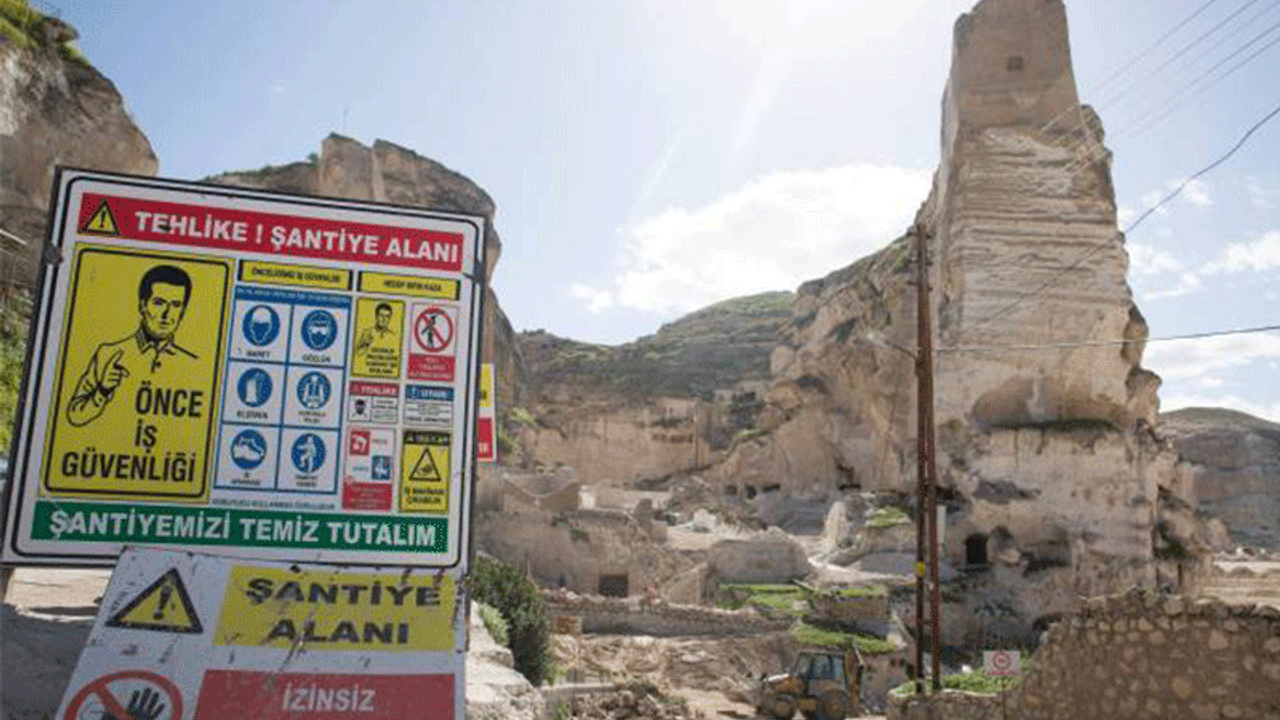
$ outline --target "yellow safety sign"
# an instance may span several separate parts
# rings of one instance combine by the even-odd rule
[[[107,202],[104,198],[87,221],[80,229],[80,233],[105,236],[116,236],[120,234],[114,217]]]
[[[494,365],[491,363],[484,363],[481,367],[479,390],[479,407],[483,410],[493,411],[494,407],[494,398],[493,394],[494,380]]]
[[[392,651],[422,651],[451,650],[454,646],[455,585],[449,575],[344,573],[321,570],[234,566],[230,573],[219,624],[214,640],[215,645],[267,648],[305,647],[308,652],[331,650]]]
[[[106,626],[119,628],[153,630],[167,632],[200,634],[204,630],[186,588],[177,569],[171,569],[136,596],[106,622]]]
[[[447,512],[448,506],[450,467],[450,434],[442,432],[418,431],[405,431],[402,446],[400,509],[407,512]]]
[[[348,270],[261,261],[241,260],[239,280],[246,282],[316,288],[345,291],[350,289],[351,285],[352,272]]]
[[[76,254],[57,379],[55,416],[50,422],[44,462],[44,490],[52,496],[201,500],[207,498],[209,461],[212,449],[231,267],[229,260],[81,245]]]
[[[372,292],[451,300],[459,300],[461,283],[457,280],[445,278],[365,271],[360,274],[359,289],[363,292]]]
[[[374,298],[361,298],[357,301],[354,340],[352,347],[351,375],[360,377],[383,378],[398,378],[400,374],[404,310],[404,302]]]

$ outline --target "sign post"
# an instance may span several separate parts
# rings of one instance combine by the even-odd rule
[[[984,672],[987,676],[1000,678],[1000,690],[1002,714],[1002,718],[1007,718],[1006,702],[1007,686],[1007,678],[1019,676],[1021,672],[1020,651],[998,650],[1000,651],[984,651],[983,657],[984,661]]]

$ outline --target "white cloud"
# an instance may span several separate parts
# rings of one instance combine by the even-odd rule
[[[607,290],[601,290],[575,283],[570,286],[570,293],[573,298],[587,300],[587,310],[594,314],[599,314],[615,305],[612,293]]]
[[[1131,207],[1125,206],[1120,206],[1117,211],[1117,222],[1120,227],[1124,227],[1128,225],[1131,220],[1136,216],[1136,212]]]
[[[689,311],[726,298],[768,290],[789,289],[882,247],[905,229],[929,188],[930,172],[886,166],[856,165],[819,170],[779,171],[754,180],[700,208],[671,207],[626,228],[626,245],[620,271],[604,289],[577,285],[570,291],[601,311],[615,305],[652,312]]]
[[[1280,230],[1271,230],[1252,242],[1234,243],[1228,245],[1218,257],[1208,263],[1202,271],[1207,274],[1228,273],[1248,271],[1259,272],[1280,268]]]
[[[1143,300],[1153,300],[1183,296],[1196,292],[1201,288],[1202,284],[1198,276],[1193,272],[1188,271],[1179,274],[1177,283],[1173,286],[1160,290],[1146,291],[1143,295]]]
[[[1166,193],[1159,190],[1153,190],[1142,196],[1140,202],[1145,211],[1155,206],[1162,200]],[[1155,214],[1162,215],[1167,213],[1166,207],[1160,207],[1155,210]]]
[[[1171,255],[1150,245],[1137,243],[1129,243],[1128,247],[1130,258],[1130,271],[1136,275],[1153,275],[1182,270],[1182,264]]]
[[[1219,377],[1225,370],[1248,366],[1254,363],[1280,359],[1280,332],[1223,335],[1194,339],[1153,342],[1148,345],[1144,354],[1144,364],[1167,380],[1181,380],[1196,381],[1208,377]]]
[[[1249,177],[1245,184],[1245,188],[1250,199],[1251,205],[1256,209],[1265,211],[1275,208],[1275,200],[1280,197],[1280,189],[1272,189],[1264,187],[1256,177]]]
[[[1201,180],[1197,179],[1189,181],[1181,192],[1180,197],[1185,201],[1197,207],[1207,207],[1213,205],[1214,201],[1209,194],[1209,185]],[[1170,190],[1176,189],[1182,182],[1170,182]]]
[[[1252,402],[1233,395],[1210,395],[1189,393],[1161,397],[1160,409],[1162,413],[1188,407],[1219,407],[1240,411],[1273,422],[1280,422],[1280,403],[1267,404]]]

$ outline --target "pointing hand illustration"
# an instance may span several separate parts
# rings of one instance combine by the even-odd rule
[[[106,369],[102,376],[100,383],[104,392],[108,394],[112,393],[119,385],[124,377],[128,377],[129,373],[120,363],[123,353],[123,349],[114,352],[108,361]]]

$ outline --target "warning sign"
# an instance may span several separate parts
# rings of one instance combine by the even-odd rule
[[[448,508],[449,480],[451,476],[450,456],[451,434],[440,432],[416,431],[405,431],[402,446],[402,462],[400,500],[400,510],[408,512],[446,512]]]
[[[101,605],[56,712],[48,716],[62,720],[222,720],[229,718],[281,720],[367,720],[463,718],[467,613],[457,577],[449,572],[418,572],[402,567],[365,567],[284,562],[255,562],[208,554],[126,547],[104,592]],[[160,634],[115,623],[119,608],[135,620],[150,618],[165,591],[188,617],[205,619],[202,631]]]
[[[275,720],[292,717],[325,720],[353,717],[363,720],[453,720],[455,716],[455,677],[447,674],[391,675],[369,675],[261,672],[233,670],[211,670],[205,673],[193,720],[224,720],[228,718],[267,718]]]
[[[391,510],[394,477],[395,429],[371,427],[351,427],[348,432],[346,469],[343,487],[343,508],[357,510]]]
[[[477,421],[476,445],[478,462],[496,462],[495,428],[496,420],[495,414],[494,365],[490,363],[485,363],[481,366],[479,402],[479,411]]]
[[[399,378],[400,372],[404,303],[400,301],[362,298],[357,303],[351,372],[353,376],[378,378]]]
[[[998,651],[984,651],[984,674],[994,677],[1007,676],[1017,676],[1020,672],[1020,651],[1013,651],[1002,650]]]
[[[203,633],[203,627],[177,569],[170,569],[113,615],[106,623],[109,627],[183,633]]]
[[[10,455],[13,463],[0,510],[0,565],[112,566],[127,545],[159,545],[192,551],[208,547],[244,559],[308,559],[331,564],[426,567],[466,574],[473,484],[460,481],[473,475],[480,322],[482,317],[485,218],[438,210],[330,198],[322,199],[59,168],[42,257],[60,259],[43,265],[21,401]],[[192,634],[197,621],[184,615],[176,580],[141,598],[137,592],[157,579],[142,581],[112,612],[137,599],[137,605],[116,619],[117,627]],[[409,431],[442,433],[440,442],[420,442],[406,470],[404,439]],[[185,573],[182,578],[199,611],[199,593]],[[206,629],[215,621],[201,611]]]
[[[143,499],[199,499],[206,496],[210,453],[215,427],[214,419],[230,266],[225,260],[178,255],[141,253],[84,245],[76,255],[70,314],[60,355],[56,415],[50,426],[45,462],[44,486],[53,496],[106,496]]]
[[[230,573],[219,626],[215,634],[214,645],[291,648],[303,643],[309,652],[340,650],[397,651],[452,650],[454,641],[455,585],[448,575],[339,573],[324,569],[297,571],[287,568],[233,566]]]
[[[414,304],[411,313],[411,340],[408,360],[407,377],[412,380],[423,380],[437,382],[453,382],[455,372],[455,361],[457,310],[451,306]]]
[[[80,227],[80,233],[104,236],[116,236],[120,234],[116,223],[107,200],[103,199],[97,206],[97,208]]]
[[[73,696],[62,717],[66,720],[84,720],[88,718],[115,718],[157,720],[177,720],[182,718],[183,707],[181,695],[172,681],[153,672],[138,670],[128,670],[110,674],[94,680],[83,687]]]

